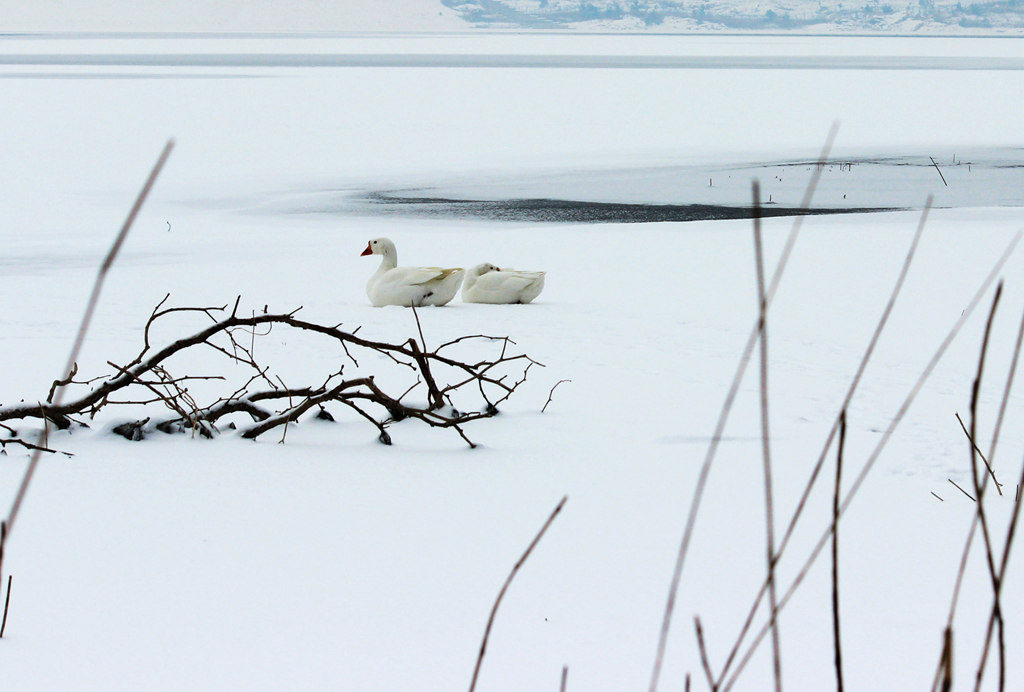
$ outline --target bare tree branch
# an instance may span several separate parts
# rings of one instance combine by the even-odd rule
[[[255,422],[242,430],[241,437],[252,440],[275,428],[293,423],[309,410],[333,402],[343,403],[376,426],[382,443],[392,442],[386,428],[389,423],[414,418],[434,427],[452,428],[471,448],[476,446],[463,429],[464,424],[498,414],[498,407],[526,380],[530,368],[543,365],[523,354],[511,354],[509,337],[465,336],[444,345],[473,351],[473,361],[422,349],[423,326],[416,317],[420,341],[411,338],[399,344],[368,340],[342,329],[299,319],[295,312],[240,316],[238,300],[227,317],[224,307],[166,307],[166,296],[152,312],[145,326],[141,351],[124,366],[108,361],[115,374],[90,380],[91,386],[71,401],[24,404],[0,409],[0,421],[42,419],[63,429],[70,426],[74,415],[94,416],[108,406],[163,404],[175,417],[119,427],[118,432],[137,440],[151,427],[164,432],[191,432],[208,438],[218,433],[217,422],[230,414],[245,413]],[[370,351],[380,356],[405,379],[415,378],[411,384],[402,385],[400,396],[391,395],[377,384],[373,375],[360,373],[346,379],[343,366],[327,375],[320,385],[289,387],[266,364],[254,358],[255,342],[275,328],[288,329],[342,346],[346,358],[356,365],[355,351]],[[200,403],[189,386],[229,380],[223,375],[171,375],[168,362],[193,348],[205,348],[250,370],[246,380],[220,397]],[[211,322],[192,334],[154,349],[153,331],[160,319],[183,314],[201,315]],[[478,403],[470,406],[456,405],[455,397],[465,398],[465,392],[479,394]],[[357,402],[372,402],[387,414],[379,420]],[[425,388],[426,402],[409,401],[421,384]],[[491,354],[479,358],[481,348]],[[82,384],[68,380],[69,386]]]

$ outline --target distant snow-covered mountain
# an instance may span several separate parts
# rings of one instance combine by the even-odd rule
[[[0,34],[44,32],[211,32],[216,33],[269,32],[292,33],[435,32],[446,33],[487,29],[595,31],[600,32],[713,32],[742,31],[775,32],[927,34],[983,34],[1024,35],[1024,0],[249,0],[245,3],[234,0],[77,0],[0,0]]]
[[[557,29],[659,31],[728,31],[733,30],[874,33],[1006,33],[1011,34],[1024,33],[1024,0],[626,0],[440,0],[476,26]]]

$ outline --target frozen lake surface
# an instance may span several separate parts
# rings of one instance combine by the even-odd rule
[[[806,160],[782,160],[749,164],[709,163],[669,166],[581,171],[549,171],[526,178],[518,174],[484,176],[418,188],[312,193],[270,201],[270,208],[295,213],[381,214],[542,222],[660,222],[708,219],[749,218],[753,215],[751,180],[761,181],[760,213],[768,217],[801,214],[801,204],[818,162]],[[944,208],[1024,206],[1024,149],[1008,148],[962,153],[940,163],[932,156],[859,156],[830,161],[823,169],[809,213],[861,213],[921,208],[929,194],[935,206]]]
[[[0,403],[43,400],[62,366],[98,265],[160,149],[173,136],[177,146],[111,272],[79,363],[83,380],[136,356],[150,312],[169,294],[172,305],[289,311],[380,339],[420,338],[409,310],[370,307],[363,288],[376,263],[358,255],[371,237],[393,237],[403,264],[471,265],[483,261],[548,272],[545,292],[529,306],[461,304],[420,311],[424,340],[433,345],[468,334],[506,334],[542,364],[497,416],[466,430],[480,447],[409,421],[390,425],[393,447],[380,445],[374,427],[341,409],[334,424],[302,419],[286,438],[251,443],[228,432],[211,442],[156,434],[140,444],[113,437],[109,428],[140,411],[130,406],[48,440],[74,455],[45,457],[4,554],[3,571],[14,578],[10,618],[0,649],[4,683],[16,690],[182,689],[449,690],[467,687],[489,610],[509,570],[563,494],[571,499],[510,588],[495,621],[478,690],[555,690],[564,665],[570,691],[647,690],[676,551],[717,416],[759,310],[749,209],[753,177],[768,211],[796,208],[833,122],[839,132],[811,206],[830,215],[807,216],[768,316],[772,450],[778,527],[788,522],[897,278],[928,195],[936,199],[902,294],[849,408],[844,490],[860,472],[865,480],[841,523],[840,568],[847,689],[927,689],[933,678],[959,561],[975,505],[951,484],[971,489],[970,453],[954,415],[967,412],[993,286],[973,296],[1021,228],[1024,73],[1020,40],[722,36],[396,35],[272,36],[0,36],[3,223]],[[765,575],[765,516],[758,381],[751,365],[712,469],[682,580],[660,690],[703,679],[692,619],[700,616],[712,667],[720,669]],[[823,557],[781,613],[785,689],[833,687],[829,569]],[[988,451],[1024,301],[1024,257],[1017,248],[997,278],[1006,278],[980,395],[980,445]],[[973,682],[992,593],[984,556],[971,553],[956,621],[956,690]],[[1009,519],[1024,450],[1024,402],[1011,390],[995,471],[1008,492],[984,500],[1000,533]],[[339,357],[277,330],[260,338],[259,355],[283,364],[277,374],[290,383],[339,366]],[[831,518],[831,488],[816,487],[779,568],[780,585],[791,585]],[[1016,550],[1004,586],[1010,690],[1021,683],[1022,557]],[[772,685],[769,645],[760,647],[734,689],[760,691]],[[793,218],[765,219],[764,255],[770,270],[786,249]],[[12,446],[0,460],[0,508],[19,484],[27,457]],[[727,210],[727,219],[639,223],[649,211]],[[900,408],[953,326],[966,320],[902,419]],[[375,375],[383,363],[369,359],[351,370]],[[198,358],[174,367],[206,374]]]

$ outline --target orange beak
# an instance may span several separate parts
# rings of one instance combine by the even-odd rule
[[[364,256],[371,255],[372,253],[372,249],[370,244],[369,241],[366,248],[360,255],[360,256]]]

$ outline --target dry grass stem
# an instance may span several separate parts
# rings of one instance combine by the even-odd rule
[[[1019,362],[1019,358],[1024,344],[1024,318],[1022,318],[1019,325],[1017,334],[1008,372],[1005,378],[1004,388],[992,436],[992,443],[987,462],[990,468],[994,468],[996,450],[1000,437],[1001,430],[1007,408],[1012,387]]]
[[[147,198],[157,178],[173,149],[174,141],[170,139],[166,144],[155,165],[135,201],[123,225],[108,252],[98,272],[82,319],[66,364],[62,372],[69,373],[73,372],[80,351],[85,339],[107,275],[115,260],[143,204]],[[8,538],[13,529],[21,506],[38,464],[41,452],[37,449],[31,458],[14,499],[6,521]],[[62,399],[63,387],[58,387],[54,404],[58,407]]]
[[[889,319],[907,276],[925,227],[932,203],[932,197],[928,196],[915,233],[892,291],[848,388],[840,407],[840,414],[849,406]],[[840,424],[840,417],[838,414],[830,429],[814,467],[776,552],[776,561],[785,550],[800,518],[827,458],[829,450],[838,432]],[[735,660],[752,624],[762,600],[766,593],[768,586],[765,582],[755,598],[724,665],[718,681],[721,684]]]
[[[61,372],[70,374],[66,379],[70,381],[77,369],[76,364],[78,356],[85,339],[107,275],[115,260],[140,210],[174,147],[174,141],[169,139],[136,199],[125,221],[110,247],[106,256],[97,273],[86,307],[65,366]],[[11,533],[43,452],[47,446],[45,441],[48,434],[48,424],[44,417],[43,429],[24,472],[6,519],[3,523],[4,530],[0,536],[0,577],[3,573],[3,557],[5,544]],[[63,397],[64,389],[59,380],[56,385],[56,396],[52,387],[49,396],[58,407]],[[7,598],[11,595],[8,588]]]
[[[833,625],[834,658],[837,686],[837,692],[844,692],[844,681],[842,659],[839,596],[839,573],[838,548],[839,502],[841,495],[841,484],[844,449],[847,426],[846,421],[847,412],[843,410],[840,414],[840,427],[837,453],[836,474],[833,496],[832,515],[832,612]]]
[[[982,451],[977,445],[971,434],[958,412],[955,416],[974,451],[984,464],[997,489],[998,494],[1002,495],[1001,488],[1002,484],[998,482],[993,469],[987,458]]]
[[[976,376],[972,384],[970,407],[970,464],[972,481],[978,500],[976,504],[976,513],[977,523],[981,527],[984,544],[986,562],[992,582],[993,594],[993,607],[988,632],[976,676],[975,692],[980,690],[990,648],[993,623],[998,626],[1001,656],[999,661],[1000,675],[999,689],[1003,690],[1005,686],[1004,627],[1000,599],[1000,575],[995,563],[992,540],[987,516],[983,500],[985,488],[978,470],[978,451],[973,441],[976,437],[977,411],[992,325],[996,314],[1002,292],[1002,282],[995,292],[983,335]]]
[[[953,681],[953,631],[951,627],[947,627],[944,631],[942,655],[933,690],[941,690],[941,692],[951,692]]]
[[[520,558],[515,564],[500,590],[488,618],[473,674],[469,691],[473,692],[475,690],[479,674],[496,613],[501,602],[512,581],[568,500],[568,496],[564,496],[559,502]]]
[[[933,165],[937,171],[944,184],[944,186],[948,187],[948,183],[945,178],[941,170],[936,162],[933,157],[929,157]]]
[[[948,478],[948,482],[952,484],[955,487],[969,499],[973,502],[977,502],[976,498],[969,493],[953,480]]]
[[[714,679],[714,675],[710,664],[701,622],[699,617],[695,617],[695,631],[702,668],[706,678],[710,691],[715,692],[717,688]]]
[[[767,309],[766,300],[761,222],[760,189],[759,183],[756,179],[753,183],[754,231],[754,241],[759,315],[758,324],[760,336],[759,360],[760,372],[759,384],[761,429],[766,521],[766,565],[773,653],[773,675],[776,692],[782,691],[781,650],[777,617],[777,595],[775,577],[776,556],[775,551],[774,509],[770,443],[771,436],[769,418]]]
[[[732,381],[723,404],[696,482],[675,564],[673,569],[649,686],[649,692],[656,692],[664,659],[671,622],[680,581],[704,491],[713,461],[740,386],[759,336],[759,319],[748,338]],[[804,216],[797,216],[790,231],[765,296],[765,304],[769,306],[781,279],[802,225]],[[819,158],[819,165],[815,168],[801,204],[801,209],[808,208],[828,157],[839,125],[833,123]]]
[[[984,279],[972,298],[928,362],[862,467],[847,492],[839,509],[840,518],[847,510],[911,405],[948,348],[994,282],[1020,240],[1022,234],[1018,232]],[[802,582],[831,537],[831,521],[829,527],[824,531],[791,584],[779,602],[779,610],[783,609]],[[730,689],[770,629],[770,625],[764,625],[754,638],[723,690]]]
[[[1007,375],[993,436],[992,447],[989,454],[990,462],[994,459],[1002,424],[1020,355],[1024,341],[1024,316],[1022,316],[1019,327],[1009,370]],[[951,630],[956,613],[960,594],[966,570],[968,559],[979,522],[975,512],[962,553],[956,578],[946,625],[947,630]],[[940,659],[933,686],[933,692],[938,689],[943,663]],[[1015,511],[1017,510],[1020,497],[1018,484],[1015,499]],[[985,477],[982,485],[983,489],[989,477]],[[1007,556],[1004,550],[1004,563]],[[986,638],[990,636],[991,630]]]
[[[12,583],[12,575],[8,575],[7,585],[2,617],[0,620],[0,638],[3,638],[6,628],[8,616]]]

